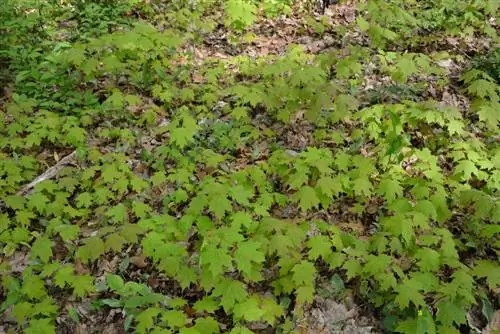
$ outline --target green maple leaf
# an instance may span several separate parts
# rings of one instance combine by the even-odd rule
[[[175,122],[170,128],[170,133],[172,142],[182,149],[183,148],[194,140],[194,137],[199,127],[196,122],[196,120],[188,114],[184,113],[182,120],[182,126],[177,126],[179,127],[174,126]]]
[[[331,115],[331,120],[335,123],[342,120],[347,117],[348,119],[351,111],[356,110],[359,106],[359,101],[351,95],[343,94],[339,94],[341,95],[336,96],[333,104],[334,111]]]
[[[79,208],[87,208],[91,206],[93,201],[93,196],[89,192],[86,192],[79,194],[76,199],[76,206]]]
[[[221,219],[224,217],[226,212],[230,212],[232,209],[232,204],[230,200],[228,199],[226,195],[222,194],[219,194],[215,196],[210,198],[209,201],[208,207],[209,211],[213,213],[214,214],[216,218]]]
[[[239,270],[245,274],[245,275],[250,276],[253,270],[253,264],[260,264],[265,261],[265,257],[264,252],[260,251],[261,245],[259,242],[251,241],[246,241],[238,244],[238,248],[234,254],[234,259]]]
[[[481,278],[486,278],[486,280],[490,289],[493,290],[500,285],[500,268],[497,263],[485,260],[479,260],[473,270],[473,276]]]
[[[105,243],[105,247],[106,251],[113,250],[117,252],[120,252],[123,247],[127,242],[127,240],[122,236],[118,233],[112,233],[106,238]]]
[[[43,213],[46,207],[49,200],[45,195],[40,192],[36,192],[31,195],[30,196],[28,200],[28,207],[32,208],[36,208],[37,212]]]
[[[416,64],[412,58],[412,56],[410,55],[405,54],[399,60],[396,65],[396,71],[393,73],[392,78],[396,81],[400,82],[401,83],[405,83],[408,79],[409,76],[418,71]]]
[[[26,329],[25,333],[28,334],[43,334],[56,333],[55,325],[53,323],[52,318],[42,318],[40,319],[31,319],[29,323],[29,327],[27,328]]]
[[[391,257],[387,255],[381,254],[379,255],[370,255],[366,256],[366,262],[363,267],[363,272],[376,276],[377,274],[385,272],[387,268],[391,267],[392,257]]]
[[[473,174],[477,176],[478,174],[478,170],[474,163],[472,161],[466,160],[461,160],[458,164],[455,169],[455,174],[459,175],[463,175],[463,180],[469,180]]]
[[[68,131],[66,135],[66,138],[67,142],[73,145],[77,146],[83,143],[86,139],[87,132],[82,128],[78,127],[71,127]]]
[[[32,246],[31,251],[31,255],[36,258],[37,256],[42,262],[47,263],[48,261],[52,256],[53,255],[52,250],[52,241],[50,240],[46,237],[40,237],[35,240],[35,241]]]
[[[327,259],[332,253],[332,243],[329,237],[322,235],[312,236],[307,242],[307,245],[310,249],[308,253],[308,258],[312,260],[316,260],[320,257]]]
[[[315,291],[313,286],[303,286],[296,289],[296,293],[297,303],[298,305],[302,305],[306,303],[312,303],[314,299],[314,293]]]
[[[231,218],[232,225],[231,225],[234,229],[239,230],[242,226],[246,228],[250,228],[251,226],[255,224],[255,223],[252,217],[249,213],[241,211],[239,211],[230,216],[230,220]]]
[[[338,170],[341,171],[348,171],[348,170],[351,165],[351,156],[345,152],[341,151],[341,152],[336,153],[334,159],[334,163]]]
[[[204,311],[208,313],[214,313],[218,308],[219,310],[220,306],[218,302],[212,298],[207,296],[206,295],[203,299],[196,301],[193,307],[197,312],[201,312]]]
[[[498,125],[500,121],[500,112],[498,112],[500,109],[500,104],[491,102],[487,103],[483,101],[479,106],[477,111],[480,121],[484,122],[490,130],[494,130],[498,128]]]
[[[237,202],[242,205],[249,205],[249,199],[253,197],[254,196],[254,192],[252,189],[246,188],[240,185],[236,185],[236,186],[231,187],[229,191],[230,196]]]
[[[359,177],[353,181],[352,188],[355,194],[360,195],[370,196],[372,191],[372,184],[369,179],[368,177]]]
[[[252,297],[245,300],[237,304],[234,308],[233,312],[236,319],[243,319],[247,321],[257,321],[261,319],[265,312],[261,307],[256,297],[252,296]]]
[[[77,252],[76,256],[86,263],[90,260],[95,260],[99,258],[103,253],[104,255],[105,247],[104,243],[99,237],[95,236],[87,239],[84,245],[79,248]]]
[[[22,324],[27,317],[31,315],[33,312],[33,304],[32,304],[28,302],[21,302],[14,305],[13,304],[12,313],[13,317],[14,317],[18,324]]]
[[[132,204],[132,209],[135,215],[140,218],[144,218],[150,214],[152,210],[152,209],[148,204],[144,203],[141,201],[134,201]]]
[[[466,313],[463,307],[455,304],[448,300],[446,300],[438,303],[437,307],[438,311],[436,317],[437,321],[444,325],[451,325],[454,323],[458,326],[466,322]]]
[[[255,15],[257,8],[254,4],[244,0],[228,0],[225,4],[225,8],[227,16],[226,23],[228,25],[232,25],[239,29],[243,29],[252,24],[255,20]]]
[[[236,326],[231,330],[230,334],[253,334],[255,333],[245,327],[240,326]]]
[[[405,280],[404,282],[396,287],[395,291],[397,294],[395,301],[399,306],[400,309],[403,310],[409,306],[410,302],[417,306],[425,306],[425,302],[424,298],[420,292],[419,292],[422,288],[421,284],[415,280]]]
[[[403,195],[403,188],[397,180],[386,178],[381,181],[378,187],[378,191],[377,192],[383,196],[389,203],[398,197],[399,197]]]
[[[319,206],[320,202],[319,198],[317,196],[315,189],[309,186],[304,186],[300,189],[294,195],[294,199],[299,202],[300,209],[305,212],[306,211],[312,208],[316,208]]]
[[[179,334],[204,334],[200,332],[195,328],[195,327],[184,327],[179,330]]]
[[[220,275],[225,272],[226,269],[231,267],[232,259],[225,250],[216,247],[212,245],[209,245],[201,252],[200,257],[200,262],[208,266],[208,270],[211,272],[214,277],[218,277]]]
[[[362,269],[362,267],[358,260],[354,259],[351,259],[346,261],[342,267],[347,270],[346,275],[348,279],[351,279],[357,276],[361,273]]]
[[[36,304],[33,311],[34,316],[35,315],[39,315],[52,316],[57,314],[59,309],[57,305],[55,304],[53,299],[50,297],[45,297],[41,302]]]
[[[154,326],[155,320],[161,311],[159,308],[151,307],[147,309],[138,314],[136,318],[137,323],[136,330],[139,333],[145,333],[151,328]]]
[[[165,172],[161,171],[157,171],[152,175],[151,179],[150,179],[154,187],[159,186],[166,182],[167,180],[167,178]]]
[[[309,168],[302,166],[298,169],[296,165],[296,171],[292,174],[288,178],[287,182],[291,189],[298,189],[308,182],[309,180]]]
[[[293,274],[292,279],[296,286],[313,286],[316,274],[316,270],[314,266],[311,262],[306,261],[302,261],[295,265],[292,269]]]
[[[200,333],[213,334],[220,333],[220,329],[219,324],[213,317],[207,317],[205,318],[200,318],[196,319],[194,328],[196,328]]]
[[[230,312],[233,308],[235,304],[244,300],[247,298],[247,293],[245,284],[239,281],[234,280],[227,278],[220,281],[215,287],[212,293],[214,297],[221,297],[221,301],[220,303],[226,312]]]
[[[41,299],[41,298],[46,296],[47,292],[44,285],[44,281],[40,278],[36,276],[29,276],[24,279],[23,284],[21,290],[22,293],[28,297],[34,299]]]
[[[67,265],[58,270],[54,277],[54,281],[55,285],[61,288],[63,288],[69,283],[73,281],[74,273],[73,275],[74,270],[72,266],[68,265]]]
[[[162,320],[167,323],[169,327],[180,327],[184,326],[187,322],[188,321],[187,317],[184,312],[176,310],[167,310],[169,311],[164,311],[162,314]]]
[[[122,203],[119,203],[107,211],[106,215],[114,220],[114,222],[119,223],[123,223],[128,216],[128,210],[126,206]]]
[[[418,263],[419,267],[424,271],[429,271],[434,272],[439,270],[440,266],[440,254],[437,252],[429,248],[422,248],[417,250],[415,257],[420,260]]]
[[[79,275],[74,277],[71,286],[72,284],[73,290],[73,294],[77,297],[81,298],[94,291],[95,289],[93,282],[94,282],[94,277],[90,275]]]
[[[469,93],[473,94],[483,99],[487,97],[488,98],[494,101],[498,100],[497,88],[498,86],[493,82],[483,79],[479,79],[472,82],[467,89]]]
[[[408,334],[435,334],[436,330],[434,322],[431,316],[427,310],[423,310],[421,315],[420,315],[415,320],[414,318],[403,321],[399,323],[396,329],[397,332]]]
[[[338,196],[343,190],[342,188],[342,184],[334,181],[336,180],[330,177],[323,177],[317,180],[317,186],[319,189],[320,193],[330,199],[334,197],[334,196]]]

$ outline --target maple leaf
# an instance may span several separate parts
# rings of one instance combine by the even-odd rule
[[[321,257],[326,260],[332,252],[332,243],[330,239],[326,236],[322,235],[312,236],[307,242],[307,245],[310,249],[308,253],[308,257],[312,260],[316,260]]]
[[[86,274],[88,275],[80,275],[74,276],[71,286],[73,287],[73,293],[76,297],[80,297],[81,298],[85,296],[89,293],[94,291],[95,289],[93,282],[94,282],[94,277],[90,275]]]
[[[497,129],[500,121],[500,112],[497,111],[500,110],[500,104],[492,102],[487,103],[483,101],[479,106],[477,111],[480,121],[484,122],[489,129],[493,130]]]
[[[29,327],[27,328],[26,329],[25,333],[28,334],[33,334],[52,333],[56,333],[55,326],[51,318],[42,318],[40,319],[31,319],[29,323]]]
[[[107,211],[106,215],[114,220],[115,223],[123,223],[128,215],[127,211],[127,207],[122,203],[119,203]]]
[[[225,8],[227,16],[226,24],[233,25],[238,29],[242,29],[250,25],[254,22],[255,18],[255,13],[257,9],[255,5],[247,1],[243,0],[229,0],[225,2]]]
[[[463,176],[462,180],[466,181],[470,179],[472,174],[476,175],[477,177],[478,173],[478,169],[472,161],[466,160],[461,160],[458,164],[455,169],[455,174],[459,175],[462,174]]]
[[[212,313],[218,309],[220,308],[220,306],[218,302],[212,298],[207,296],[206,295],[203,299],[199,300],[194,303],[193,307],[197,312],[201,312],[204,311],[208,313]]]
[[[196,120],[187,113],[184,113],[182,120],[182,126],[175,127],[175,121],[170,127],[170,133],[172,142],[176,144],[180,149],[184,148],[188,144],[193,141],[195,135],[198,130],[199,126],[197,125]]]
[[[217,247],[213,245],[209,245],[203,249],[200,255],[200,263],[208,265],[208,269],[214,277],[221,275],[226,269],[231,267],[232,262],[232,258],[228,255],[226,251]]]
[[[500,268],[497,263],[485,260],[479,260],[473,270],[473,275],[480,278],[486,278],[486,280],[490,289],[493,290],[500,285]]]
[[[305,285],[310,286],[314,285],[315,276],[316,274],[316,270],[314,266],[311,262],[306,261],[302,261],[295,265],[292,270],[293,273],[292,280],[296,285],[296,286],[300,286]]]
[[[312,303],[314,299],[314,293],[315,291],[313,286],[303,286],[298,288],[297,287],[296,292],[297,304],[302,305],[306,303]]]
[[[360,177],[356,179],[353,182],[352,188],[355,194],[360,195],[370,196],[371,194],[372,188],[372,184],[369,179],[368,177]]]
[[[346,275],[348,279],[351,279],[357,276],[361,273],[362,269],[362,267],[359,261],[355,259],[350,259],[346,261],[342,267],[347,270]]]
[[[148,214],[150,214],[152,210],[150,206],[148,204],[141,202],[143,201],[137,201],[137,200],[132,203],[132,209],[135,215],[140,218],[144,218],[148,216]]]
[[[448,300],[438,302],[437,307],[438,311],[436,317],[437,321],[444,325],[451,325],[454,323],[458,326],[466,322],[466,313],[463,307],[456,304]]]
[[[88,192],[84,192],[84,193],[79,194],[76,199],[76,204],[78,208],[87,208],[91,206],[93,201],[93,199],[92,195]]]
[[[226,212],[230,212],[232,209],[232,204],[225,193],[214,193],[215,196],[210,198],[209,201],[208,207],[209,211],[213,213],[214,214],[216,218],[221,219],[224,217]]]
[[[414,60],[413,60],[411,55],[405,54],[398,61],[396,65],[396,71],[393,73],[392,78],[396,81],[400,82],[401,83],[405,83],[410,75],[417,72],[419,70],[418,69]]]
[[[299,205],[302,211],[306,211],[312,208],[316,208],[320,205],[320,201],[313,187],[308,186],[304,186],[298,190],[293,196],[296,201],[299,201]]]
[[[378,187],[377,192],[383,196],[389,202],[390,202],[403,195],[403,188],[398,181],[390,178],[384,178],[380,183]]]
[[[167,323],[169,327],[180,327],[184,326],[187,322],[188,320],[184,312],[176,310],[167,310],[169,311],[164,311],[161,316],[163,321]]]
[[[245,241],[238,244],[238,248],[234,254],[234,259],[239,270],[248,276],[252,273],[253,267],[252,263],[258,264],[262,264],[265,260],[265,254],[259,250],[261,248],[261,244],[259,242],[251,241]]]
[[[236,326],[231,330],[230,334],[253,334],[255,333],[245,327],[240,326]]]
[[[40,237],[36,239],[31,248],[31,255],[36,258],[37,256],[42,262],[47,263],[48,261],[52,256],[53,255],[52,250],[52,241],[50,240],[46,237]]]
[[[395,301],[399,306],[400,309],[403,310],[409,306],[410,302],[417,306],[425,306],[425,302],[424,298],[420,292],[419,292],[422,288],[421,284],[418,281],[410,279],[411,280],[406,280],[401,284],[400,284],[394,289],[397,294]]]
[[[497,89],[498,89],[496,84],[487,80],[483,79],[479,79],[472,82],[467,89],[469,93],[470,93],[479,97],[483,99],[487,97],[493,101],[497,101],[498,99]]]
[[[335,182],[335,179],[331,177],[323,177],[317,180],[317,186],[319,189],[320,193],[324,195],[329,199],[330,199],[335,196],[337,196],[343,191],[341,182]]]
[[[247,294],[246,287],[242,282],[227,278],[224,278],[216,285],[212,293],[213,296],[222,298],[220,303],[226,312],[230,312],[233,308],[235,304],[244,300],[247,298]]]
[[[350,111],[356,110],[359,106],[359,101],[351,95],[343,94],[339,94],[341,95],[336,96],[333,105],[334,111],[331,115],[331,120],[335,123],[344,119],[345,118],[349,118],[350,114]]]
[[[84,262],[88,262],[90,260],[95,260],[104,253],[105,247],[104,243],[99,237],[95,236],[87,239],[84,245],[79,248],[76,255],[79,258]]]
[[[366,262],[363,267],[363,272],[376,276],[375,275],[382,273],[388,268],[389,268],[392,261],[392,257],[389,256],[384,254],[377,255],[373,255],[369,254],[371,255],[366,256]]]
[[[247,321],[259,321],[264,314],[264,310],[260,307],[259,302],[255,296],[251,297],[237,304],[234,308],[233,312],[236,319],[243,319]]]
[[[159,308],[151,307],[147,309],[138,314],[136,318],[137,323],[136,330],[139,333],[146,333],[148,329],[152,328],[153,327],[155,322],[155,318],[158,316],[161,311]]]
[[[196,319],[194,328],[196,328],[200,333],[213,334],[220,333],[220,329],[219,324],[213,317],[207,317],[205,318],[198,318]]]
[[[43,213],[45,211],[43,211],[49,201],[49,200],[45,195],[40,192],[36,192],[31,195],[30,196],[28,200],[28,207],[32,208],[36,208],[36,209],[39,213]]]
[[[440,266],[440,254],[437,252],[429,248],[422,248],[417,250],[416,255],[415,253],[416,258],[420,260],[418,264],[423,271],[429,271],[434,272],[439,270]]]
[[[254,196],[254,192],[252,189],[246,188],[240,185],[236,185],[236,186],[231,187],[229,191],[231,197],[237,202],[242,205],[249,205],[249,199]]]
[[[69,283],[73,281],[74,273],[73,275],[74,270],[72,266],[68,265],[67,265],[58,270],[54,277],[54,281],[55,285],[61,288],[63,288]]]
[[[408,319],[399,323],[395,330],[398,332],[408,334],[436,334],[435,324],[431,316],[428,311],[424,311],[422,315],[419,315],[417,319],[411,318],[413,319]]]

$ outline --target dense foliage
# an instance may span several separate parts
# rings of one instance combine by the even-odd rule
[[[291,0],[94,1],[4,0],[0,5],[0,82],[4,88],[0,112],[0,229],[3,323],[13,332],[40,333],[65,332],[86,318],[78,309],[79,303],[90,302],[92,314],[108,314],[116,308],[124,330],[140,333],[251,333],[267,327],[278,333],[295,332],[322,286],[335,284],[330,293],[341,299],[347,292],[370,307],[382,331],[409,333],[457,333],[471,326],[469,314],[476,307],[486,324],[498,306],[500,233],[499,60],[497,28],[498,4],[495,0],[369,1],[357,3],[356,20],[339,26],[311,15],[315,3],[299,6]],[[291,45],[281,54],[250,56],[240,51],[257,37],[251,30],[260,22],[285,17],[303,17],[302,33],[333,36],[338,45],[322,53],[309,53],[301,45]],[[208,39],[223,31],[235,57],[200,57],[198,51]],[[32,189],[22,188],[75,150],[76,158]]]

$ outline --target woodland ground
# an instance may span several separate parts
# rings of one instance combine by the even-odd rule
[[[147,0],[94,1],[4,0],[0,5],[0,157],[0,272],[2,276],[0,333],[266,333],[497,333],[500,329],[499,281],[500,185],[500,60],[497,1],[339,1],[320,13],[314,2],[281,0],[173,1]]]

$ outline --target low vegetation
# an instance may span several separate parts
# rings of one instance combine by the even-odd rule
[[[3,0],[0,5],[0,83],[4,87],[0,102],[0,169],[1,329],[7,332],[44,333],[92,332],[177,333],[311,333],[310,314],[318,298],[352,299],[372,322],[374,332],[427,333],[468,333],[485,328],[493,333],[499,304],[500,162],[500,91],[497,0],[368,1],[334,3],[321,15],[313,2],[284,0],[89,0]]]

